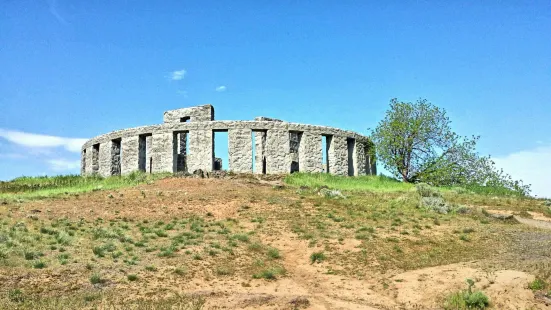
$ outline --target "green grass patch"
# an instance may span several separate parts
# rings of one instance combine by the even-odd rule
[[[89,192],[96,190],[110,190],[128,186],[132,186],[166,177],[171,174],[164,173],[158,174],[148,174],[141,172],[134,172],[124,176],[114,176],[105,178],[98,176],[65,175],[51,176],[27,177],[19,177],[7,182],[0,182],[0,199],[7,200],[28,200],[46,198],[69,194],[73,194]]]
[[[313,188],[325,186],[333,189],[355,191],[355,190],[364,191],[385,192],[408,191],[415,185],[401,182],[389,177],[383,176],[366,176],[352,177],[338,176],[322,173],[315,173],[311,174],[307,173],[295,173],[285,177],[285,183],[296,186],[305,186]]]

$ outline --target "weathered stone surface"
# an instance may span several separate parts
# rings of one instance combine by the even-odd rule
[[[267,130],[266,155],[266,172],[269,174],[277,174],[290,173],[290,167],[291,163],[289,159],[289,135],[287,131],[279,130]]]
[[[164,114],[164,123],[196,122],[209,121],[214,120],[214,108],[210,105],[196,106],[198,107],[185,108],[167,111]]]
[[[104,143],[101,143],[99,149],[99,156],[98,160],[99,164],[98,172],[100,176],[106,177],[111,175],[111,160],[112,142],[113,141],[109,140]]]
[[[349,175],[349,170],[355,175],[376,174],[373,156],[369,156],[367,145],[371,145],[369,138],[353,132],[330,127],[291,123],[260,116],[253,121],[214,121],[214,109],[209,105],[196,107],[174,110],[165,112],[163,124],[119,130],[90,139],[83,145],[81,173],[89,175],[97,172],[104,177],[121,172],[125,174],[135,170],[151,172],[175,172],[182,169],[187,163],[187,171],[191,172],[200,169],[207,173],[213,170],[213,131],[228,131],[229,145],[229,169],[238,172],[251,172],[253,148],[255,154],[254,173],[290,173],[292,169],[307,172],[323,172],[322,153],[322,136],[327,136],[329,172],[340,175]],[[250,140],[253,132],[254,142]],[[187,136],[187,153],[185,136]],[[354,144],[346,143],[353,140]]]
[[[323,159],[322,154],[322,136],[309,133],[310,132],[303,132],[301,140],[299,147],[299,155],[300,171],[305,172],[322,172],[322,163]]]
[[[229,155],[229,170],[234,172],[241,173],[252,173],[252,133],[250,129],[232,129],[228,131],[228,139],[229,145],[228,149]]]
[[[194,171],[200,169],[206,171],[213,171],[213,158],[214,156],[213,151],[214,147],[213,142],[213,130],[191,130],[189,133],[189,141],[190,145],[189,148],[190,154],[188,154],[188,171]]]
[[[153,173],[164,172],[174,172],[175,161],[174,158],[174,141],[172,133],[154,133],[152,136],[152,165],[151,170]]]
[[[327,143],[329,146],[328,157],[329,169],[329,173],[337,175],[348,175],[348,149],[346,137],[342,136],[332,136],[331,141]]]
[[[129,137],[122,139],[121,146],[121,168],[120,173],[123,175],[129,174],[133,171],[139,170],[139,136],[135,136],[133,137]]]
[[[356,141],[356,145],[354,151],[354,160],[355,172],[355,176],[364,175],[366,175],[366,171],[368,170],[368,164],[369,164],[366,157],[366,144]]]

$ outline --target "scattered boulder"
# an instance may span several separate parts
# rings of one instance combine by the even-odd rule
[[[206,173],[201,169],[196,169],[198,170],[193,171],[193,175],[197,178],[203,178],[208,177],[208,174]]]

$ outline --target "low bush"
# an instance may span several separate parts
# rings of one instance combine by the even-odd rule
[[[448,296],[445,301],[444,309],[449,310],[456,310],[485,309],[490,306],[490,301],[488,297],[481,291],[477,291],[473,292],[471,287],[474,287],[474,281],[470,279],[467,279],[468,288],[454,293]]]
[[[416,190],[418,194],[422,197],[441,197],[441,193],[436,189],[429,185],[425,183],[420,183],[416,184]]]

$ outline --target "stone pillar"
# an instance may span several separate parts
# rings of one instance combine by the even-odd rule
[[[148,135],[147,137],[146,135],[146,153],[145,157],[146,163],[145,162],[146,171],[147,173],[152,172],[151,166],[152,160],[152,144],[153,138],[152,140],[152,135]]]
[[[89,175],[87,176],[93,175],[94,172],[93,167],[93,149],[92,147],[88,147],[87,149],[86,147],[86,152],[85,157],[87,158],[83,161],[85,161],[84,175]]]
[[[153,173],[166,172],[174,173],[174,145],[173,132],[168,133],[154,133],[151,138],[152,142],[151,151],[151,155],[148,156],[152,158],[152,166],[151,170]]]
[[[122,138],[121,145],[121,175],[125,175],[135,171],[139,170],[139,136],[135,136]]]
[[[322,136],[317,134],[313,134],[308,132],[303,132],[299,148],[299,153],[300,171],[314,173],[323,171],[322,164],[323,159],[322,154]]]
[[[267,132],[265,131],[254,131],[255,146],[255,163],[254,172],[257,174],[262,174],[263,172],[263,161],[266,155],[266,140]]]
[[[252,173],[252,135],[250,129],[240,129],[237,128],[233,129],[229,129],[228,133],[229,151],[229,170],[238,173]]]
[[[99,155],[98,162],[99,166],[98,168],[98,172],[100,176],[105,177],[111,176],[111,159],[112,141],[107,141],[109,142],[101,143],[100,145],[98,155]]]
[[[347,138],[340,136],[332,136],[330,145],[328,153],[329,173],[336,175],[348,175],[348,151]]]
[[[290,171],[289,151],[290,147],[289,138],[289,132],[282,130],[267,130],[266,151],[266,161],[267,159],[266,168],[266,172],[269,174],[278,174],[289,173]]]
[[[186,157],[190,160],[188,160],[188,171],[191,173],[198,169],[205,171],[212,171],[213,167],[213,130],[192,130],[188,133],[189,135],[189,150],[190,154]]]
[[[354,152],[355,175],[358,176],[366,175],[367,173],[367,160],[365,152],[366,151],[366,147],[365,143],[362,143],[356,140],[356,144]]]

